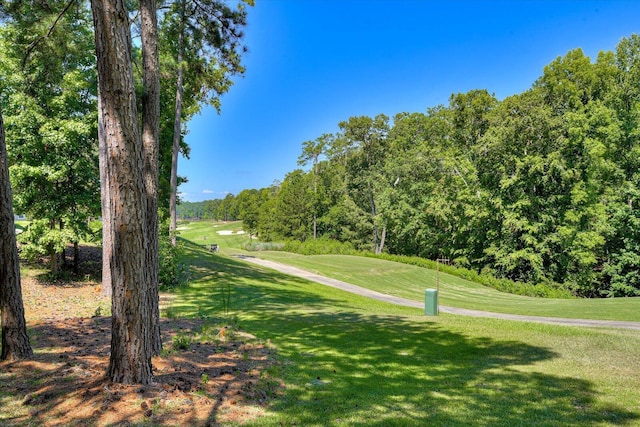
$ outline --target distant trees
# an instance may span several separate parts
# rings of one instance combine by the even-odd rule
[[[429,109],[426,113],[399,113],[390,121],[386,116],[352,117],[338,124],[339,132],[303,143],[299,164],[309,166],[309,171],[296,170],[289,173],[271,197],[264,198],[257,227],[259,237],[265,240],[292,239],[303,240],[320,236],[347,242],[362,250],[420,256],[433,259],[447,257],[459,265],[519,281],[556,284],[583,296],[640,296],[640,173],[640,36],[633,35],[620,41],[615,52],[601,52],[594,63],[578,48],[551,62],[529,90],[499,101],[484,89],[451,95],[448,105]]]

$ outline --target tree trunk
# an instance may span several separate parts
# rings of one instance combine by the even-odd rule
[[[317,191],[318,169],[318,154],[314,158],[314,205],[313,210],[314,208],[313,221],[313,239],[315,240],[317,237],[317,207],[318,203],[317,198]]]
[[[375,255],[380,253],[379,243],[379,238],[378,229],[376,221],[376,215],[377,215],[375,202],[374,199],[373,192],[371,189],[370,196],[370,202],[371,212],[373,223],[374,250]]]
[[[101,196],[101,207],[103,232],[102,247],[102,292],[106,297],[111,298],[112,294],[111,267],[110,261],[113,256],[113,242],[110,241],[111,231],[111,215],[108,206],[108,200],[110,199],[109,188],[106,181],[107,175],[101,171],[106,170],[105,160],[108,152],[105,129],[101,114],[98,114],[99,161]],[[98,97],[98,111],[102,111],[100,97]]]
[[[74,250],[73,265],[73,270],[75,274],[79,274],[79,244],[76,240],[73,244],[74,245],[73,250]]]
[[[1,108],[0,111],[0,304],[1,342],[2,348],[0,356],[0,360],[15,360],[33,357],[33,353],[27,333],[21,289],[19,257],[17,250],[11,188],[10,185],[4,128]]]
[[[154,355],[159,355],[162,349],[162,345],[159,322],[160,318],[159,308],[158,281],[158,270],[159,266],[158,251],[158,168],[159,146],[160,92],[160,84],[158,50],[158,38],[156,0],[140,0],[141,22],[141,34],[143,65],[143,83],[144,89],[142,103],[142,137],[145,154],[145,177],[147,204],[147,225],[149,237],[149,246],[146,252],[150,277],[148,297],[151,311],[152,331],[152,349]]]
[[[108,211],[110,226],[104,228],[103,255],[109,257],[112,292],[112,329],[111,352],[107,375],[112,382],[147,384],[153,380],[151,363],[153,334],[152,315],[148,293],[150,288],[150,277],[146,253],[151,248],[148,234],[147,217],[148,212],[144,168],[144,149],[140,133],[131,59],[131,38],[127,9],[123,0],[91,0],[95,31],[98,78],[99,113],[104,133],[105,145],[101,151],[101,179],[103,195],[103,212]]]
[[[387,228],[386,230],[386,225],[383,225],[383,226],[380,243],[378,254],[382,253],[384,249],[384,247],[386,236]]]
[[[64,248],[59,252],[60,262],[58,272],[62,269],[66,268],[67,267],[66,256],[66,248]],[[64,228],[64,222],[61,220],[59,220],[59,229],[62,231]]]
[[[59,273],[58,253],[51,245],[46,249],[48,250],[49,260],[50,272],[55,278]],[[54,231],[55,227],[55,220],[51,220],[49,223],[49,229]]]
[[[177,180],[178,174],[177,169],[180,144],[181,130],[181,119],[183,86],[183,65],[182,67],[183,56],[182,52],[184,40],[184,1],[182,3],[181,17],[182,21],[181,30],[178,36],[178,50],[177,59],[178,67],[176,89],[175,118],[174,123],[173,145],[171,169],[170,194],[170,237],[172,246],[176,246],[177,212]]]

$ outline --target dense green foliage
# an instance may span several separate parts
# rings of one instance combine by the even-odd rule
[[[16,213],[27,214],[33,225],[21,237],[24,256],[49,255],[52,269],[55,274],[59,266],[57,255],[70,243],[93,239],[94,234],[88,225],[90,220],[101,215],[98,146],[97,81],[93,25],[89,1],[53,1],[47,2],[0,2],[0,100],[5,119],[11,179]],[[246,5],[254,5],[252,0],[236,3],[217,0],[195,1],[159,1],[163,11],[159,16],[159,40],[161,77],[159,155],[159,208],[162,216],[168,216],[174,126],[176,110],[178,64],[183,69],[180,118],[179,152],[188,157],[189,149],[183,138],[187,131],[186,124],[206,103],[220,110],[220,96],[232,87],[232,77],[243,73],[242,56],[246,49],[241,42],[247,14]],[[132,51],[138,101],[144,100],[142,53],[140,43],[135,42]],[[130,3],[133,37],[140,37],[140,16],[134,4]],[[179,48],[176,44],[181,30],[183,42]],[[161,252],[173,259],[173,255],[161,248]],[[177,186],[187,178],[178,177]]]
[[[57,256],[69,242],[76,243],[89,237],[88,219],[99,216],[100,210],[99,179],[98,172],[96,77],[91,15],[88,10],[81,7],[72,7],[59,17],[57,10],[63,8],[63,2],[54,2],[51,8],[41,8],[22,2],[15,2],[8,7],[13,19],[0,27],[0,74],[4,79],[0,92],[2,107],[5,113],[10,168],[15,210],[37,220],[20,239],[27,244],[24,253],[31,256],[50,255],[51,269],[55,274],[58,268]]]
[[[390,121],[386,116],[350,118],[338,124],[339,131],[304,143],[299,163],[312,165],[309,171],[294,170],[279,185],[258,191],[263,195],[256,230],[261,240],[307,240],[322,236],[352,244],[355,249],[432,259],[448,258],[458,267],[540,287],[532,294],[547,294],[553,288],[568,289],[577,296],[640,296],[640,232],[639,176],[640,142],[640,36],[633,35],[620,41],[615,52],[601,52],[594,63],[578,48],[551,62],[529,90],[500,101],[483,89],[452,95],[447,106],[438,106],[423,113],[399,113]],[[202,203],[201,216],[216,219],[244,219],[237,199],[231,196],[223,200]]]
[[[158,273],[159,287],[164,290],[176,288],[185,284],[187,280],[187,276],[185,271],[186,267],[181,260],[184,251],[181,242],[174,246],[171,243],[168,224],[166,221],[160,226],[159,241],[159,269]]]

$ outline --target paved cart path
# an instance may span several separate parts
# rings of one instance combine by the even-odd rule
[[[306,279],[318,283],[377,300],[398,305],[423,309],[425,303],[408,299],[381,293],[334,279],[326,277],[291,266],[250,256],[241,255],[237,257],[248,262],[270,268],[286,274]],[[460,315],[532,322],[563,325],[568,326],[595,327],[607,327],[640,330],[640,322],[603,320],[578,319],[532,316],[490,312],[439,305],[439,312]]]

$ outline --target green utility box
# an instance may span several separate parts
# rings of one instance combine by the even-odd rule
[[[434,289],[425,289],[425,315],[434,316],[438,316],[438,290]]]

